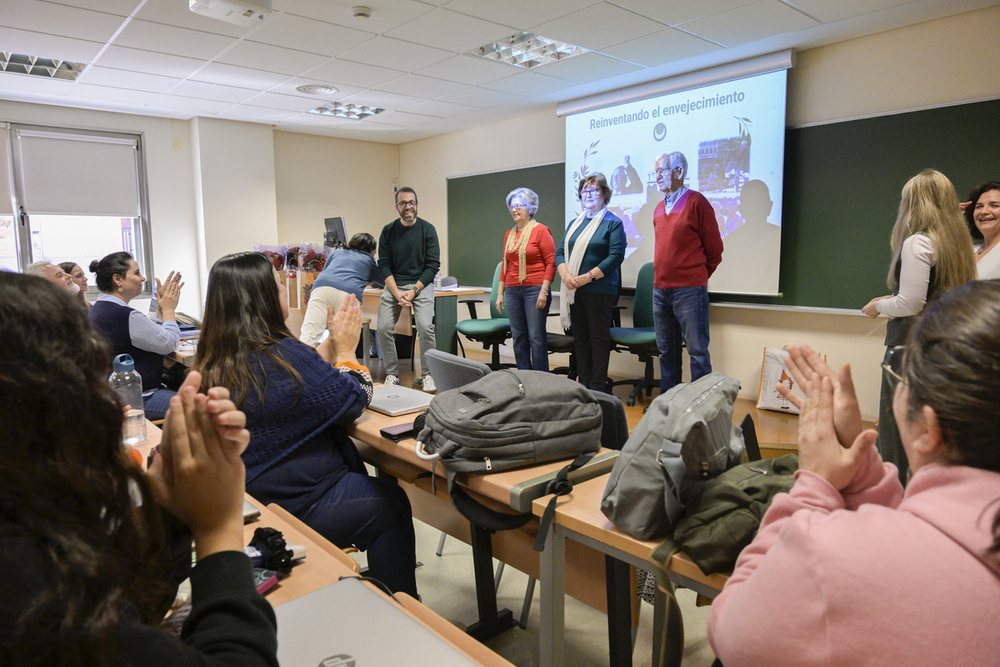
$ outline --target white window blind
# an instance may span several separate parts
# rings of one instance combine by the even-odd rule
[[[11,215],[13,211],[11,192],[10,160],[8,146],[7,125],[0,122],[0,215]]]
[[[136,161],[136,139],[126,137],[63,133],[18,129],[17,138],[21,161],[21,173],[26,211],[30,214],[63,214],[135,217],[139,215],[139,200]]]

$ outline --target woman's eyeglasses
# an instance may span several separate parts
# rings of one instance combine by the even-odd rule
[[[601,195],[601,189],[585,189],[581,191],[581,197],[596,197]]]

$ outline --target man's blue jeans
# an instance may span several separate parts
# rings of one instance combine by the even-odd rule
[[[691,362],[691,382],[712,372],[709,350],[709,303],[707,286],[674,288],[653,288],[653,312],[657,346],[660,353],[661,377],[661,395],[682,381],[682,342],[686,344]]]
[[[504,302],[506,313],[509,319],[513,338],[513,346],[517,368],[530,370],[549,371],[546,324],[549,305],[548,299],[545,308],[540,309],[535,306],[542,286],[538,285],[529,286],[506,286],[504,292]]]

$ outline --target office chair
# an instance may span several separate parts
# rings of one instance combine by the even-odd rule
[[[512,336],[509,319],[501,315],[496,306],[495,298],[499,288],[499,283],[502,264],[498,263],[494,274],[489,302],[491,318],[485,319],[478,319],[475,305],[478,301],[468,300],[461,302],[467,304],[470,312],[471,319],[463,320],[456,324],[456,330],[470,339],[482,343],[484,349],[492,349],[492,357],[490,367],[495,370],[505,366],[500,363],[499,346]]]
[[[575,339],[573,338],[571,330],[566,330],[564,334],[551,333],[547,333],[547,345],[549,354],[558,353],[569,353],[569,359],[568,366],[562,366],[551,369],[551,372],[555,374],[565,374],[569,380],[577,380],[577,375],[575,353]],[[548,317],[558,317],[560,313],[550,313]]]
[[[645,363],[645,377],[638,379],[614,382],[612,386],[629,385],[634,386],[625,402],[629,406],[635,405],[636,399],[645,391],[652,395],[652,389],[660,385],[654,378],[654,360],[659,356],[653,319],[653,306],[652,302],[654,270],[651,262],[641,266],[638,276],[633,307],[633,327],[611,327],[611,339],[616,351],[626,350],[638,356],[640,360]]]

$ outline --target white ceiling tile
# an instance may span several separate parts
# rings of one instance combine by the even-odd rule
[[[399,69],[409,72],[443,61],[452,56],[451,52],[386,37],[379,37],[340,55],[340,59],[376,66]]]
[[[452,93],[467,87],[465,84],[457,83],[413,74],[409,74],[381,85],[377,89],[401,94],[417,96],[428,98],[433,98]]]
[[[759,0],[757,2],[707,17],[682,24],[680,28],[705,38],[729,46],[751,42],[773,36],[819,25],[819,23],[800,12],[776,0]]]
[[[41,57],[66,60],[84,63],[91,63],[102,47],[101,43],[8,28],[0,26],[0,42],[3,46],[4,51]]]
[[[78,79],[81,83],[122,88],[129,88],[142,91],[160,93],[166,92],[182,80],[178,78],[93,66],[89,66]]]
[[[0,72],[0,92],[14,91],[50,95],[64,96],[75,86],[75,82],[31,75]]]
[[[365,122],[372,121],[377,121],[384,124],[389,124],[404,127],[415,127],[425,125],[439,119],[433,116],[399,111],[381,113],[376,118],[365,119]]]
[[[234,44],[236,40],[230,37],[145,21],[131,20],[114,40],[115,45],[142,49],[194,58],[209,59]]]
[[[662,29],[663,25],[629,11],[602,2],[567,16],[538,26],[531,32],[593,50],[599,50],[606,46],[624,41]]]
[[[327,56],[319,55],[270,45],[243,41],[239,43],[230,50],[217,58],[217,62],[245,67],[292,75],[297,75],[314,68],[328,60]]]
[[[217,117],[252,122],[258,122],[277,123],[299,115],[295,112],[291,112],[283,110],[269,109],[240,105],[234,106],[219,113]]]
[[[440,100],[479,107],[485,107],[505,104],[521,98],[519,95],[482,88],[468,88],[459,92],[441,97]]]
[[[405,111],[443,118],[452,117],[473,111],[478,107],[439,100],[429,100],[405,108]]]
[[[51,3],[70,6],[78,8],[87,9],[124,16],[129,16],[136,6],[139,0],[47,0]]]
[[[123,16],[30,0],[2,0],[2,22],[6,27],[93,41],[106,42],[116,32],[123,22]]]
[[[836,2],[829,2],[825,0],[791,0],[787,3],[798,8],[812,17],[824,23],[829,23],[868,13],[902,5],[912,2],[912,0],[840,0]]]
[[[616,4],[640,14],[669,25],[675,25],[698,18],[708,16],[740,6],[749,4],[754,0],[699,0],[695,2],[688,0],[615,0]],[[825,2],[830,0],[819,0]]]
[[[320,54],[332,57],[365,43],[376,36],[372,33],[351,29],[325,22],[284,14],[252,34],[246,40]]]
[[[558,2],[540,2],[536,0],[507,0],[500,2],[493,0],[454,0],[446,6],[450,10],[478,17],[515,28],[522,31],[566,15],[593,4],[595,0],[562,0]]]
[[[413,105],[421,101],[421,98],[376,90],[369,90],[348,96],[338,96],[338,101],[346,101],[359,106],[379,107],[384,109],[393,110]]]
[[[70,91],[69,96],[123,104],[138,105],[147,105],[157,98],[159,94],[108,87],[78,84]]]
[[[512,66],[469,56],[461,55],[416,71],[415,73],[470,85],[478,85],[508,76],[516,69]]]
[[[437,9],[386,33],[388,36],[432,47],[444,47],[451,51],[466,52],[492,42],[509,37],[513,32],[510,27],[470,17],[443,9]]]
[[[648,35],[603,49],[603,53],[648,67],[652,67],[722,49],[721,46],[673,28],[668,28],[662,31]]]
[[[181,111],[189,112],[200,115],[204,114],[209,115],[214,115],[234,106],[232,103],[211,100],[169,95],[164,95],[156,100],[155,106]]]
[[[246,102],[245,105],[250,106],[301,112],[305,112],[323,105],[331,100],[320,99],[278,94],[276,93],[264,93],[254,97]]]
[[[545,65],[533,71],[579,83],[587,83],[620,75],[639,70],[640,66],[627,62],[596,53],[591,52]]]
[[[259,94],[259,91],[245,88],[188,80],[181,83],[169,92],[173,95],[198,98],[234,104],[243,102]]]
[[[358,63],[335,59],[302,74],[302,78],[312,78],[322,81],[329,82],[335,85],[341,83],[352,86],[367,88],[379,85],[400,77],[404,74],[399,71]]]
[[[190,11],[188,0],[181,1],[173,0],[147,0],[136,15],[137,19],[186,28],[233,37],[242,37],[252,31],[255,27],[246,27],[209,17]],[[139,0],[132,0],[133,8]]]
[[[411,0],[366,0],[362,3],[358,0],[305,0],[296,4],[288,10],[289,13],[378,34],[382,34],[433,10],[432,6]],[[372,9],[372,16],[366,20],[353,19],[352,7],[360,4]]]
[[[546,94],[574,86],[574,82],[528,71],[507,78],[485,84],[484,87],[505,92],[531,97]]]
[[[184,78],[190,75],[204,65],[204,61],[190,58],[116,46],[111,46],[100,55],[97,65],[119,69],[127,69],[145,73]]]
[[[365,88],[347,85],[339,82],[335,84],[331,82],[327,82],[312,78],[304,78],[296,77],[268,90],[272,92],[310,98],[317,100],[322,100],[326,98],[339,97],[343,97],[363,91]],[[337,90],[337,92],[326,95],[319,96],[312,94],[303,93],[296,90],[297,87],[310,84],[333,85]]]
[[[192,79],[211,83],[264,90],[269,89],[289,80],[289,76],[281,73],[260,70],[219,63],[210,63],[191,77]]]

